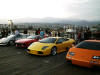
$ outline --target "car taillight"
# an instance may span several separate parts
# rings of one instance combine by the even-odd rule
[[[69,52],[69,55],[74,56],[75,54],[75,52]]]
[[[94,56],[91,58],[96,59],[100,59],[100,56]]]

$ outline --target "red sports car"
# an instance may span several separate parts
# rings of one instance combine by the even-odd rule
[[[16,47],[20,47],[27,48],[31,43],[36,42],[41,39],[43,39],[38,35],[33,35],[26,38],[27,39],[22,39],[15,41]]]

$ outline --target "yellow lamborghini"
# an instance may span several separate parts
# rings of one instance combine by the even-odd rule
[[[29,54],[40,55],[50,55],[48,54],[56,55],[58,53],[66,51],[70,48],[75,41],[74,39],[67,39],[69,38],[65,39],[67,38],[57,37],[47,37],[49,38],[45,38],[37,42],[33,43],[29,46],[27,51]]]

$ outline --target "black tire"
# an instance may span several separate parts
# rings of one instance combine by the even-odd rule
[[[15,45],[14,41],[9,41],[9,45],[11,46]]]
[[[51,55],[56,55],[57,53],[57,48],[56,47],[52,47],[51,51]]]

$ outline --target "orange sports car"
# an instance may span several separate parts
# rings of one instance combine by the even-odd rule
[[[73,47],[69,49],[68,54],[67,52],[66,58],[67,62],[77,65],[85,67],[87,67],[91,68],[95,66],[96,67],[100,67],[100,40],[87,40],[80,42],[80,43]]]

